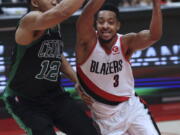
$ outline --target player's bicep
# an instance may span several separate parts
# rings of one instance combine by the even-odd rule
[[[144,30],[142,31],[138,32],[140,33],[133,33],[129,35],[129,40],[128,45],[129,49],[133,51],[133,52],[137,50],[141,50],[146,48],[153,44],[155,42],[151,37],[150,31],[148,30]]]
[[[38,11],[33,11],[31,12],[25,16],[21,19],[20,27],[22,27],[28,29],[30,31],[39,30],[40,24],[43,25],[41,27],[45,24],[41,22],[43,22],[43,20],[42,16],[44,14]]]
[[[31,41],[32,43],[33,34],[33,30],[31,28],[31,24],[30,26],[28,19],[29,21],[28,17],[24,16],[26,17],[24,17],[21,19],[19,24],[16,30],[15,35],[15,39],[16,43],[20,44],[21,45],[26,45],[30,43]]]

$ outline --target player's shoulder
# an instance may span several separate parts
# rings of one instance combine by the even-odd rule
[[[31,11],[29,12],[22,17],[19,22],[20,27],[21,25],[25,25],[30,23],[34,21],[36,17],[40,15],[41,14],[43,13],[39,11]]]
[[[42,12],[38,11],[31,11],[29,12],[22,17],[20,21],[21,21],[24,22],[22,21],[30,20],[42,14]]]

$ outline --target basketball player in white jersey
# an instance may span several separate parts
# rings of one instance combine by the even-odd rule
[[[129,61],[133,53],[137,50],[141,50],[148,47],[156,42],[161,38],[162,32],[162,16],[160,6],[160,0],[152,0],[153,4],[152,18],[148,30],[142,30],[137,33],[130,33],[123,35],[117,33],[120,27],[119,12],[117,8],[111,5],[106,5],[102,6],[105,0],[89,0],[77,22],[76,29],[77,27],[77,42],[76,46],[77,60],[77,74],[82,87],[82,96],[87,95],[85,99],[92,112],[92,116],[99,125],[102,135],[160,135],[158,128],[150,115],[149,111],[141,101],[139,97],[135,95],[134,84],[134,80],[131,67]],[[96,31],[93,26],[95,13],[97,12],[96,20]]]

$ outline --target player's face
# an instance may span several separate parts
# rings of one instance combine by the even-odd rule
[[[106,10],[103,10],[99,12],[97,17],[96,24],[97,32],[98,30],[99,38],[100,38],[105,41],[111,41],[115,36],[120,27],[120,22],[117,20],[116,15],[114,12]]]
[[[56,6],[61,0],[37,0],[38,4],[38,9],[43,12],[48,10]]]

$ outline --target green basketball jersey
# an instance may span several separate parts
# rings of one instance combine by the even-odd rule
[[[12,69],[10,73],[8,85],[9,89],[18,95],[23,95],[29,97],[35,97],[40,96],[49,92],[55,89],[59,89],[60,81],[61,56],[63,52],[63,44],[62,39],[60,33],[60,29],[58,26],[53,29],[48,29],[40,38],[29,45],[27,46],[16,45],[15,50],[14,57],[13,55],[14,60],[12,65]]]

